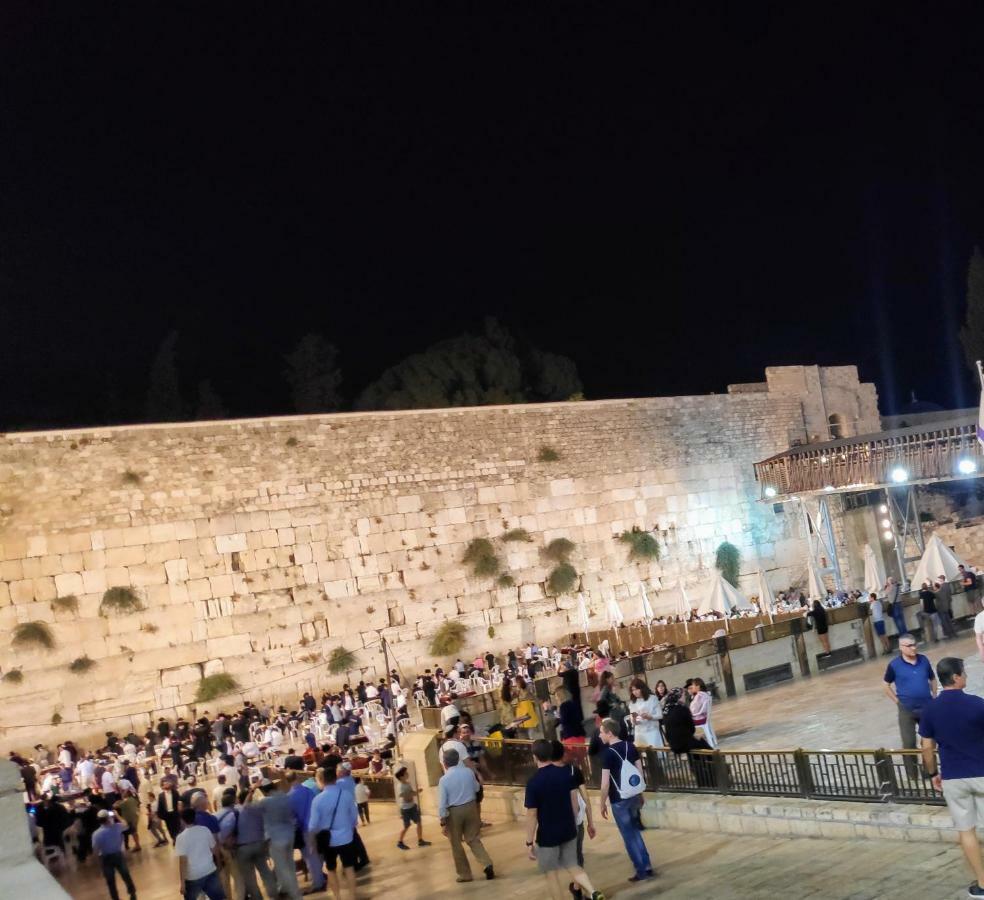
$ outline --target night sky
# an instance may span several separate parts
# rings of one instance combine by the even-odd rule
[[[497,317],[519,336],[576,360],[588,398],[721,392],[729,382],[761,380],[766,365],[858,363],[863,380],[875,380],[886,413],[905,405],[911,391],[945,406],[977,404],[977,388],[957,343],[970,249],[984,240],[984,9],[979,2],[930,4],[580,4],[123,4],[101,14],[89,5],[10,1],[0,11],[0,429],[139,420],[151,359],[168,330],[178,329],[181,382],[190,399],[198,380],[209,377],[233,415],[290,413],[282,359],[304,332],[320,331],[339,347],[348,398],[401,357]]]

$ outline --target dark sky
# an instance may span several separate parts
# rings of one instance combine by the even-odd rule
[[[305,331],[320,331],[339,346],[349,396],[401,357],[495,316],[534,344],[576,359],[589,398],[721,392],[729,382],[759,380],[767,364],[856,362],[891,412],[916,393],[945,405],[976,403],[977,390],[957,345],[968,253],[984,236],[984,11],[981,4],[662,4],[121,4],[103,13],[88,5],[10,1],[0,11],[0,428],[78,424],[140,417],[150,360],[168,329],[179,329],[181,374],[187,393],[209,377],[234,415],[289,412],[281,358]]]

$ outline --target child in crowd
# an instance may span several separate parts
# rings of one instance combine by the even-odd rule
[[[360,820],[364,824],[369,824],[370,820],[369,813],[369,806],[370,792],[368,786],[362,782],[362,778],[356,777],[353,780],[355,787],[355,799],[357,804]]]
[[[157,799],[154,791],[149,791],[145,807],[147,812],[148,822],[148,829],[155,839],[154,848],[166,845],[168,842],[162,829],[161,822],[156,812],[157,804]]]
[[[411,785],[409,781],[409,773],[406,767],[401,766],[394,772],[394,776],[397,780],[397,800],[403,824],[403,828],[399,836],[397,845],[400,850],[410,850],[409,846],[404,843],[406,833],[412,823],[416,824],[418,847],[430,846],[430,842],[424,840],[422,834],[422,825],[419,807],[415,799],[418,793]]]

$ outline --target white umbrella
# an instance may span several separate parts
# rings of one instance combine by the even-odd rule
[[[589,624],[587,608],[583,593],[578,593],[578,601],[579,615],[583,631],[584,631],[586,644],[589,642]]]
[[[769,623],[773,624],[773,609],[775,602],[775,598],[769,584],[764,572],[761,569],[758,574],[758,590],[760,605],[765,611],[768,617]]]
[[[750,608],[751,604],[740,592],[722,577],[720,571],[715,571],[709,595],[704,605],[710,611],[720,612],[724,615],[727,629],[728,625],[727,617],[730,612],[738,608]]]
[[[886,582],[886,574],[884,566],[880,559],[876,556],[870,544],[865,544],[863,555],[864,561],[864,583],[866,593],[880,595]]]
[[[685,628],[685,633],[689,638],[689,620],[692,610],[691,604],[685,588],[682,582],[680,584],[680,599],[678,609],[678,614],[682,618]]]
[[[614,629],[624,624],[624,616],[613,592],[608,601],[606,609],[609,627]]]
[[[824,600],[827,596],[827,590],[815,562],[811,557],[808,562],[808,595],[810,599],[815,599]]]
[[[642,603],[642,617],[648,626],[650,625],[655,617],[653,609],[649,600],[645,585],[640,583]]]
[[[924,552],[910,581],[913,590],[919,590],[924,581],[934,582],[940,575],[945,575],[947,581],[954,581],[960,578],[958,566],[965,563],[942,541],[938,535],[934,534],[926,543]]]

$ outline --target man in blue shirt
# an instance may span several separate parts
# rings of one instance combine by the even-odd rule
[[[916,652],[916,640],[911,634],[905,633],[899,637],[900,655],[889,663],[885,673],[883,687],[887,696],[897,703],[899,728],[904,749],[916,749],[916,724],[919,720],[921,711],[936,696],[937,686],[931,664],[927,658]],[[904,762],[909,778],[917,778],[918,768],[915,757],[906,756]]]
[[[111,900],[119,900],[116,882],[116,872],[118,871],[126,887],[131,900],[136,900],[136,890],[123,855],[123,838],[125,826],[115,820],[113,813],[107,810],[101,810],[98,815],[101,825],[92,835],[92,849],[99,858]]]
[[[318,854],[313,834],[308,831],[311,806],[316,795],[303,780],[303,772],[291,771],[287,773],[287,781],[291,786],[288,797],[297,825],[303,836],[302,854],[311,880],[311,892],[325,891],[326,882],[322,860]]]
[[[526,845],[529,858],[537,861],[541,872],[547,876],[552,896],[561,896],[565,884],[584,890],[592,900],[599,900],[604,896],[595,890],[589,878],[577,861],[577,835],[576,812],[579,808],[577,787],[570,769],[553,765],[553,746],[550,741],[538,740],[532,744],[532,752],[538,769],[527,784],[525,793],[526,821]]]
[[[468,845],[482,867],[487,881],[495,878],[493,864],[480,838],[481,825],[476,797],[480,787],[473,770],[465,765],[459,766],[459,752],[453,748],[443,752],[443,759],[446,769],[438,784],[439,804],[439,815],[443,833],[450,841],[458,882],[469,882],[473,880],[470,866],[464,850],[464,844]]]
[[[355,899],[355,872],[356,850],[353,838],[358,817],[357,806],[353,794],[337,784],[337,771],[335,767],[318,768],[317,781],[321,791],[314,799],[311,806],[308,830],[314,834],[317,846],[328,870],[328,882],[335,896]],[[342,879],[345,892],[343,896],[340,887],[340,880],[336,870],[339,858],[342,864]]]
[[[935,788],[943,792],[966,859],[977,880],[968,887],[968,897],[984,897],[984,864],[976,831],[978,825],[984,826],[984,815],[978,816],[978,810],[984,811],[984,699],[963,693],[967,679],[962,659],[944,657],[936,667],[942,689],[941,695],[923,708],[919,724],[924,767]],[[936,747],[940,753],[940,770],[936,770]]]

